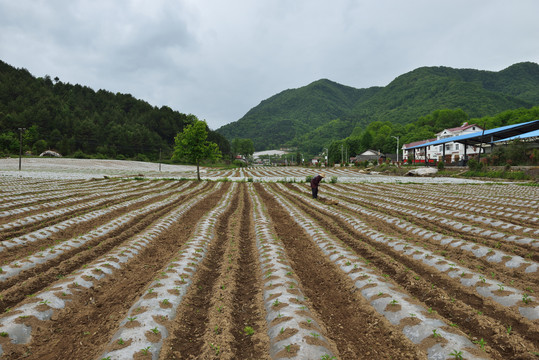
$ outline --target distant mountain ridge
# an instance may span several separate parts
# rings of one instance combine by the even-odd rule
[[[331,141],[349,136],[356,127],[364,128],[372,121],[389,121],[393,123],[406,124],[439,109],[461,109],[472,118],[490,116],[509,109],[528,108],[539,104],[539,65],[532,62],[522,62],[497,72],[471,69],[456,69],[448,67],[421,67],[397,77],[388,86],[358,89],[325,79],[321,79],[301,88],[285,90],[265,100],[250,110],[239,120],[216,130],[229,139],[238,138],[251,138],[257,151],[280,147],[284,145],[297,146],[301,149],[315,153],[319,151]]]

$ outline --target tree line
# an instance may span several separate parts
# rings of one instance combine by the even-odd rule
[[[19,152],[19,134],[22,130],[24,151],[38,155],[44,150],[53,149],[65,156],[145,160],[171,159],[174,148],[174,137],[188,125],[195,123],[196,119],[194,115],[181,113],[165,106],[159,108],[151,105],[128,94],[114,93],[104,90],[95,91],[87,86],[73,85],[48,76],[36,78],[25,69],[16,69],[0,60],[0,154],[7,155]],[[225,137],[207,128],[209,141],[216,143],[223,155],[230,156],[230,143]]]

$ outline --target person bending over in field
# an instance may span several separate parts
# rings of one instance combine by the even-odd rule
[[[312,197],[315,199],[317,199],[318,191],[319,184],[321,181],[325,176],[325,175],[323,172],[318,175],[312,178],[310,183],[312,191]]]

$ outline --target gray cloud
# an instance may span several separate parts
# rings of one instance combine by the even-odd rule
[[[418,67],[438,65],[498,71],[519,61],[539,61],[539,48],[534,46],[539,27],[534,18],[539,11],[539,3],[533,0],[506,1],[498,0],[378,0],[337,0],[329,2],[322,0],[263,0],[259,1],[237,0],[114,0],[40,0],[0,0],[0,59],[16,67],[25,67],[36,76],[51,75],[64,81],[116,92],[130,93],[157,106],[166,105],[182,112],[195,114],[215,128],[236,120],[262,100],[285,89],[299,87],[321,78],[326,78],[355,87],[385,86],[397,76]]]

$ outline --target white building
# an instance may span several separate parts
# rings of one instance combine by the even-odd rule
[[[425,160],[425,155],[424,148],[421,148],[409,150],[409,148],[424,144],[430,142],[437,140],[435,139],[428,139],[405,144],[403,144],[402,149],[403,157],[403,161],[404,163],[408,162],[409,158],[413,159],[417,162],[424,162]]]
[[[415,155],[413,150],[407,150],[411,147],[419,145],[433,141],[456,136],[464,135],[484,130],[475,124],[468,124],[466,121],[462,126],[453,128],[446,129],[441,132],[436,134],[436,139],[425,140],[403,145],[403,161],[406,162],[409,157],[414,156],[417,162],[425,162],[425,153],[423,149],[416,149]],[[447,163],[457,162],[464,158],[465,149],[464,149],[465,145],[455,142],[450,142],[446,143],[427,147],[426,152],[427,161],[431,162],[444,160]],[[468,146],[466,150],[467,156],[479,154],[479,148],[474,146]],[[445,160],[443,157],[445,154]]]

